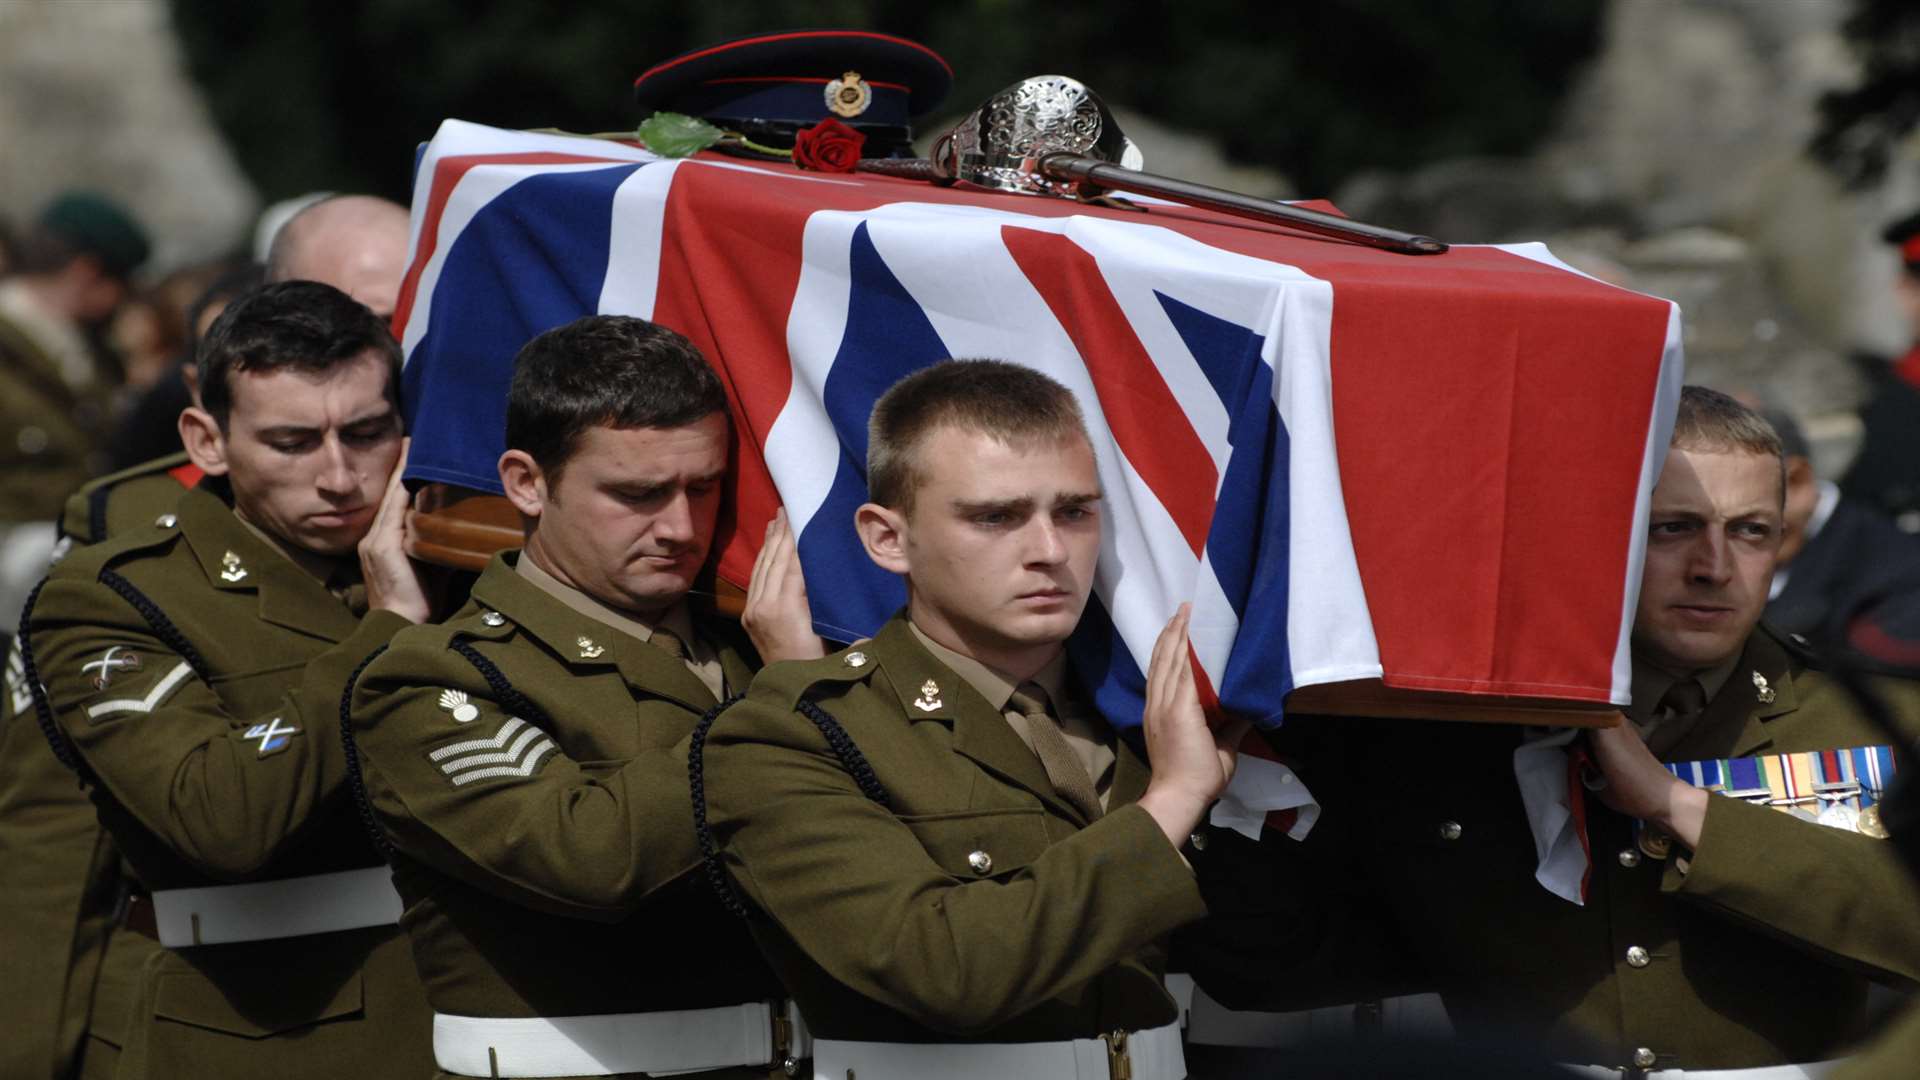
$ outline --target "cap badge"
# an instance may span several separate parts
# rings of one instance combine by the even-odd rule
[[[248,571],[242,567],[240,556],[228,549],[223,555],[221,561],[224,568],[219,575],[221,579],[230,583],[241,581],[248,576]]]
[[[940,695],[941,691],[937,684],[929,678],[922,686],[920,692],[920,697],[913,702],[914,706],[924,712],[930,712],[940,709],[943,705]]]
[[[824,92],[825,103],[828,111],[845,118],[859,117],[870,107],[873,95],[871,86],[856,71],[847,71],[837,79],[827,81]]]
[[[468,723],[477,718],[479,711],[477,707],[469,702],[469,696],[465,692],[448,689],[442,691],[439,697],[439,707],[450,712],[455,721],[463,724]]]
[[[118,645],[107,649],[100,659],[82,665],[82,674],[92,673],[92,684],[96,690],[104,690],[111,684],[113,673],[121,671],[137,671],[141,669],[141,661],[138,655],[128,652]]]
[[[601,656],[605,651],[604,647],[597,644],[590,638],[583,635],[577,638],[576,644],[579,651],[579,657],[583,659],[595,659]]]
[[[1763,704],[1772,704],[1776,698],[1776,692],[1770,685],[1767,679],[1756,669],[1751,676],[1759,702]]]

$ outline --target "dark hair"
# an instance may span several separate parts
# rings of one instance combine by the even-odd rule
[[[199,345],[196,329],[202,317],[211,306],[229,304],[262,285],[264,278],[264,267],[249,260],[231,265],[211,280],[186,308],[184,314],[184,333],[191,352],[197,353]]]
[[[682,335],[644,319],[595,314],[547,331],[528,342],[516,356],[507,402],[506,447],[526,452],[552,481],[557,479],[584,431],[601,425],[621,429],[682,427],[715,413],[727,416],[728,400],[718,377],[695,346]]]
[[[331,286],[309,280],[267,284],[233,301],[211,326],[197,353],[202,407],[225,429],[232,402],[231,374],[237,372],[270,372],[285,369],[317,374],[350,364],[371,350],[387,361],[390,371],[387,396],[397,402],[401,351],[384,321],[359,302]]]
[[[1008,444],[1076,439],[1089,441],[1081,411],[1069,389],[1035,369],[999,360],[957,359],[936,363],[898,381],[880,397],[869,419],[867,470],[868,498],[880,505],[910,513],[916,488],[925,480],[916,455],[919,444],[940,425],[987,435]]]

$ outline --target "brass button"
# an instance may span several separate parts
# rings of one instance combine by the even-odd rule
[[[1629,947],[1626,951],[1626,960],[1629,965],[1635,968],[1643,968],[1649,965],[1651,958],[1649,952],[1642,947],[1636,945]]]
[[[1636,1068],[1645,1069],[1652,1068],[1657,1062],[1657,1054],[1649,1048],[1642,1047],[1635,1050],[1632,1059],[1632,1063]]]
[[[1618,854],[1618,861],[1621,866],[1628,868],[1636,867],[1641,862],[1641,856],[1639,851],[1630,848],[1621,850]]]
[[[978,874],[986,874],[990,872],[992,867],[992,859],[989,853],[982,850],[975,850],[968,855],[968,865]]]
[[[506,621],[505,617],[500,613],[496,611],[488,610],[482,614],[481,621],[486,625],[492,627],[498,627],[504,625]]]
[[[1441,824],[1438,831],[1441,838],[1445,840],[1452,841],[1460,839],[1463,833],[1462,825],[1456,821],[1446,821]]]
[[[858,669],[866,665],[869,661],[868,655],[861,651],[853,651],[844,655],[843,660],[844,665],[850,668]]]

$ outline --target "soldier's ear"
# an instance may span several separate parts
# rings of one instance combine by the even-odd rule
[[[215,417],[196,404],[182,411],[178,421],[178,429],[184,447],[193,463],[207,474],[217,476],[225,475],[229,470],[225,435]]]
[[[548,479],[539,465],[527,452],[509,448],[498,460],[497,469],[506,497],[525,518],[539,519],[549,498]]]
[[[855,515],[855,527],[869,558],[882,569],[903,576],[909,574],[910,564],[906,549],[906,535],[907,523],[904,515],[881,505],[869,502],[859,507]]]

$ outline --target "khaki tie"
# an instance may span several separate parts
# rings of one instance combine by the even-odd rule
[[[685,642],[673,631],[664,627],[660,627],[653,630],[649,639],[650,643],[664,651],[673,658],[684,663],[687,659],[688,653]]]
[[[1684,739],[1704,711],[1706,704],[1706,693],[1698,679],[1684,678],[1676,681],[1662,697],[1654,712],[1654,722],[1647,734],[1646,743],[1656,757],[1661,757]]]
[[[1081,761],[1071,748],[1051,712],[1049,699],[1044,689],[1031,681],[1020,685],[1009,699],[1009,706],[1025,716],[1032,746],[1057,794],[1073,806],[1090,822],[1101,818],[1103,811],[1091,778]]]

